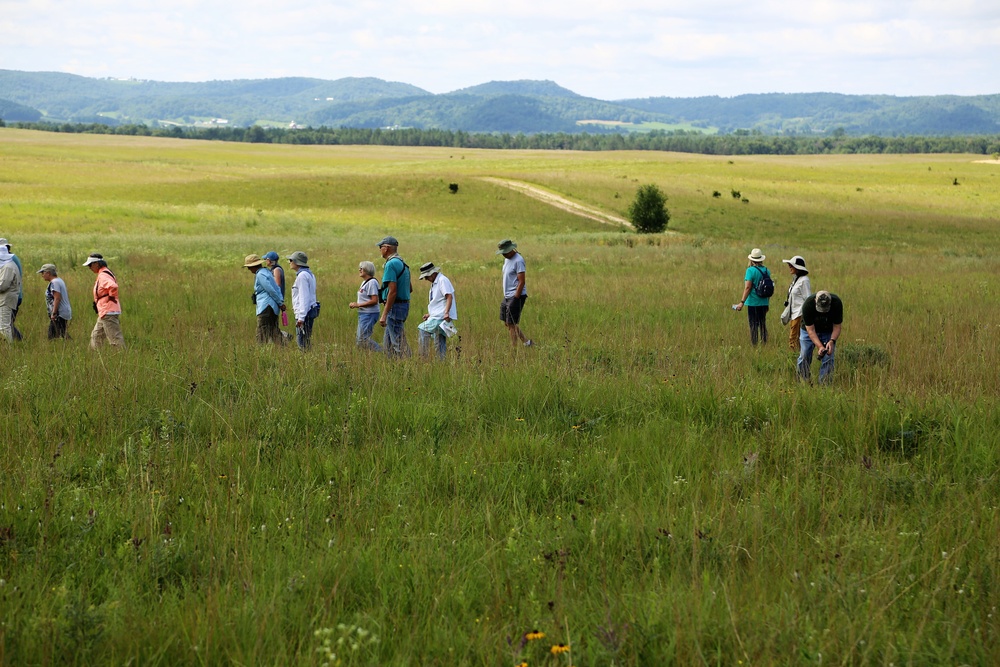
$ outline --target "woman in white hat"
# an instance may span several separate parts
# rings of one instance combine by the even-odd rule
[[[744,290],[739,303],[734,306],[737,311],[747,308],[751,344],[755,346],[759,341],[766,344],[768,340],[768,334],[766,324],[766,315],[768,311],[770,294],[773,294],[773,282],[769,270],[762,264],[766,258],[759,248],[754,248],[748,256],[749,263],[744,275]]]
[[[793,278],[788,290],[785,308],[782,314],[782,322],[789,324],[789,348],[797,354],[800,350],[800,340],[802,307],[806,299],[812,294],[810,281],[804,258],[797,255],[789,259],[782,259],[783,263],[788,265],[789,271]]]

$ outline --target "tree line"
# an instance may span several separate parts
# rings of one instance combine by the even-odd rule
[[[315,145],[373,145],[446,147],[464,149],[519,149],[597,151],[621,150],[662,151],[717,155],[887,154],[962,153],[1000,156],[1000,135],[954,136],[851,136],[841,131],[828,135],[765,135],[759,132],[739,131],[729,134],[708,135],[695,131],[654,131],[643,133],[481,133],[439,129],[304,128],[226,127],[198,128],[176,126],[166,127],[151,127],[144,124],[126,124],[114,126],[98,123],[2,122],[0,126],[52,132],[127,135],[238,142]]]

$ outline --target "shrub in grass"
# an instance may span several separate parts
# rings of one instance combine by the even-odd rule
[[[665,205],[667,198],[655,184],[647,184],[639,188],[633,201],[628,208],[627,216],[639,233],[657,233],[665,230],[670,218],[669,212]]]

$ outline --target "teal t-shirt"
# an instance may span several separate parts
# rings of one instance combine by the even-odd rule
[[[769,306],[769,299],[758,297],[755,293],[754,288],[762,277],[762,272],[770,276],[769,270],[763,266],[758,267],[754,266],[749,266],[746,270],[744,278],[745,281],[750,281],[753,285],[745,303],[746,306]]]
[[[395,282],[397,287],[396,301],[409,301],[411,296],[410,291],[410,272],[400,257],[392,257],[385,264],[382,282],[383,297],[388,293],[386,286],[388,282]]]

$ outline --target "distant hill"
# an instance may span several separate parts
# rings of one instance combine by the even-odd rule
[[[623,100],[618,103],[634,108],[689,120],[705,120],[725,132],[741,129],[756,129],[768,134],[779,133],[822,133],[841,128],[848,134],[906,135],[994,134],[1000,132],[1000,95],[966,97],[954,96],[899,97],[880,95],[848,95],[829,93],[782,93],[748,95],[726,98],[717,97],[677,98],[663,97]]]
[[[687,98],[662,97],[608,101],[584,97],[551,81],[494,81],[438,95],[412,85],[373,78],[318,79],[301,77],[188,83],[89,78],[64,73],[0,70],[0,117],[6,120],[195,126],[226,125],[232,127],[254,125],[372,128],[399,127],[506,133],[590,132],[599,133],[674,130],[704,132],[821,135],[841,132],[856,135],[960,135],[1000,133],[1000,95],[904,97],[823,93],[765,94]]]
[[[462,89],[449,93],[449,95],[471,95],[486,96],[515,95],[541,97],[554,97],[581,98],[578,94],[560,86],[554,82],[546,80],[541,81],[531,80],[518,80],[516,81],[494,81]]]
[[[4,119],[10,121],[36,122],[41,119],[42,113],[36,109],[8,100],[0,99],[0,119]]]

